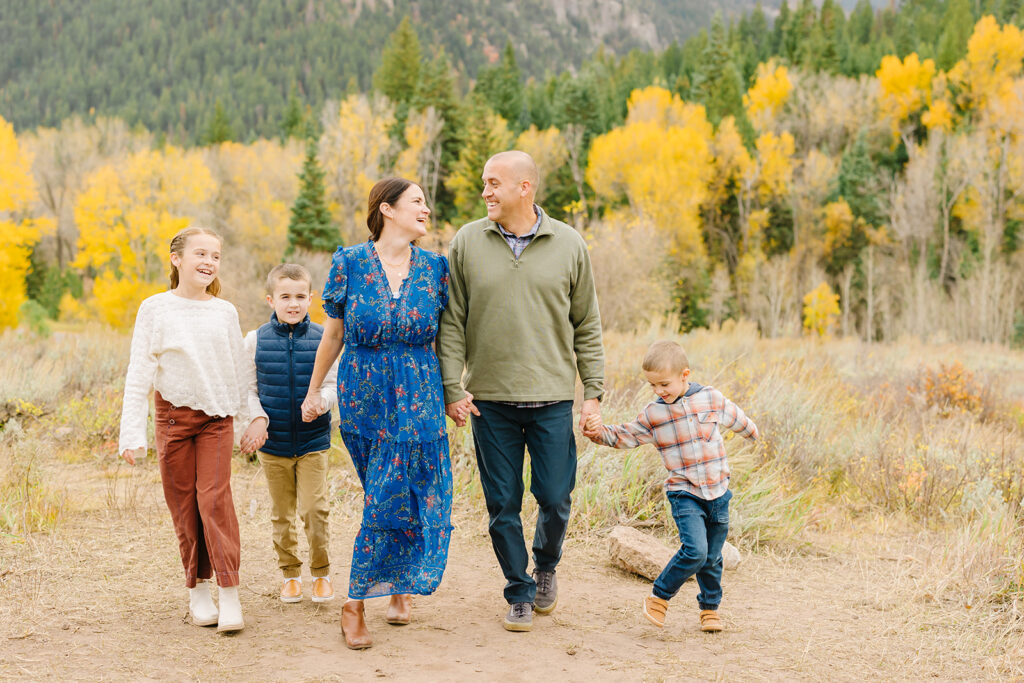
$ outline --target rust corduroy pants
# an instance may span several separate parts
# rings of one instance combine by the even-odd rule
[[[233,422],[232,417],[213,417],[192,408],[171,406],[157,391],[155,397],[155,437],[164,494],[178,539],[187,588],[195,587],[197,579],[209,579],[215,571],[218,585],[225,587],[237,586],[239,582],[240,545],[239,530],[230,487]]]

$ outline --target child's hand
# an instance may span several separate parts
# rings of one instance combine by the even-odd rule
[[[249,454],[254,452],[263,446],[267,439],[267,420],[261,417],[253,420],[243,434],[240,440],[240,447],[243,453]]]
[[[324,412],[323,407],[323,400],[319,393],[308,393],[301,406],[302,420],[305,422],[310,422],[314,420]]]
[[[146,452],[145,448],[140,447],[135,449],[127,449],[121,453],[121,457],[130,465],[134,466],[136,463],[136,459],[144,456]]]
[[[603,422],[599,413],[589,415],[584,425],[583,434],[596,443],[602,443],[601,438]]]

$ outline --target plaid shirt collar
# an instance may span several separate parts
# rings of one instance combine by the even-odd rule
[[[517,235],[506,230],[501,224],[495,223],[500,233],[509,245],[517,259],[521,255],[526,246],[536,237],[542,220],[542,212],[538,206],[534,203],[533,207],[536,217],[536,221],[528,232],[522,235]]]

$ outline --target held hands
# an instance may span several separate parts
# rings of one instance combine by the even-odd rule
[[[129,465],[134,466],[137,458],[141,458],[145,456],[146,450],[144,447],[133,449],[128,449],[122,452],[121,456]]]
[[[589,399],[584,402],[582,407],[579,426],[584,436],[600,444],[600,438],[602,430],[602,422],[600,414],[600,402],[596,399]]]
[[[253,420],[240,438],[240,448],[243,453],[249,454],[254,452],[263,446],[267,439],[267,419],[260,417]]]
[[[309,392],[301,405],[302,420],[305,422],[311,422],[325,412],[322,398],[319,392]]]
[[[459,428],[465,426],[466,421],[470,414],[480,416],[480,412],[473,403],[473,395],[467,392],[465,397],[459,401],[452,403],[446,404],[445,411],[448,417],[452,419]]]

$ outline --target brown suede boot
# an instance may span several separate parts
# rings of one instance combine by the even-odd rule
[[[660,628],[664,627],[665,619],[668,606],[668,601],[662,599],[653,595],[644,598],[643,605],[643,612],[645,617],[652,623]]]
[[[718,632],[723,630],[723,626],[716,610],[700,610],[700,616],[701,630],[705,632]]]
[[[412,596],[405,594],[395,594],[391,596],[385,619],[386,622],[393,625],[406,625],[410,623],[411,618]]]
[[[341,620],[341,628],[347,647],[351,649],[365,649],[371,647],[373,643],[371,635],[366,627],[364,615],[364,604],[362,600],[349,600],[343,605]]]

